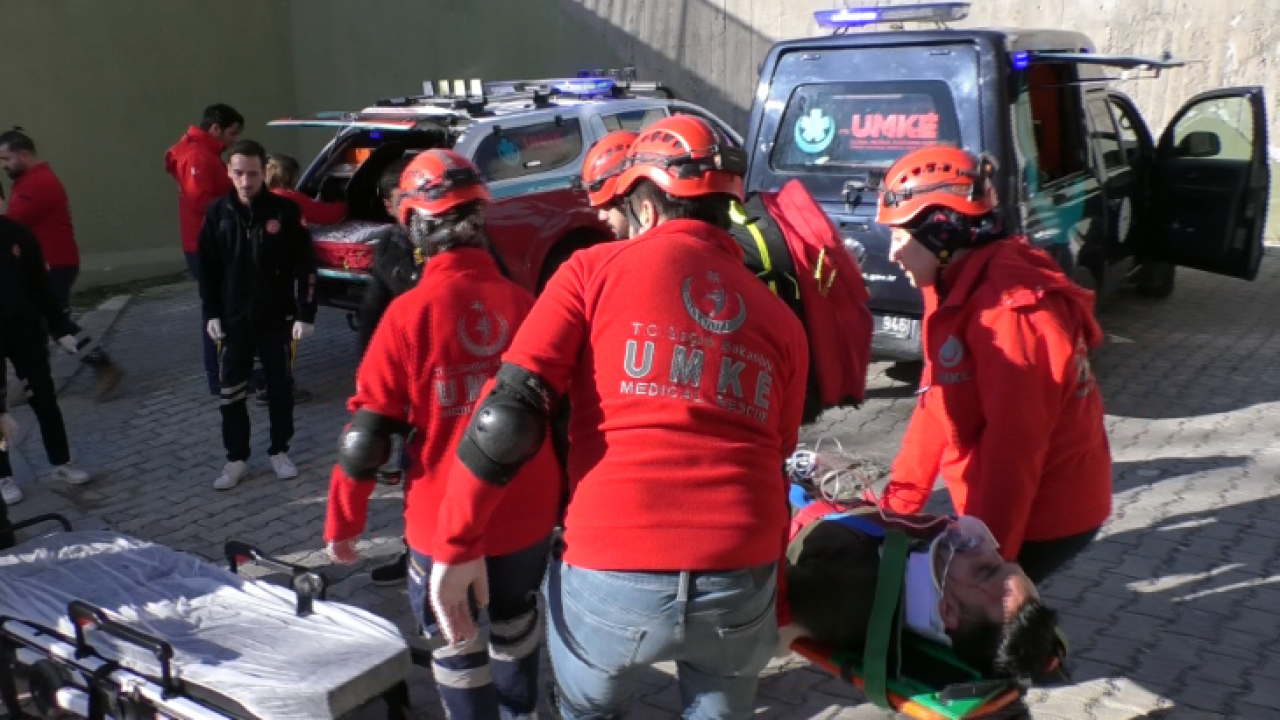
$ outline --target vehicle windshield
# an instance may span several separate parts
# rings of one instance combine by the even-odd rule
[[[939,81],[912,81],[908,82],[857,82],[810,84],[796,87],[788,101],[770,160],[773,170],[808,173],[837,173],[853,169],[886,168],[907,152],[926,145],[941,144],[960,145],[960,135],[954,102],[947,83]]]

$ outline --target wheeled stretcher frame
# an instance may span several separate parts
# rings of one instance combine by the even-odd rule
[[[32,703],[43,717],[65,711],[90,720],[135,720],[158,717],[198,720],[268,720],[245,710],[236,700],[207,688],[190,686],[174,670],[175,648],[167,641],[111,618],[101,609],[77,599],[68,603],[67,614],[75,631],[73,635],[18,617],[0,615],[0,698],[13,719],[29,717],[20,710],[17,677],[25,676]],[[296,596],[296,617],[303,618],[313,614],[315,599],[324,600],[327,582],[322,573],[268,557],[247,544],[231,541],[223,548],[231,572],[237,574],[241,566],[250,563],[290,575],[290,585]],[[125,667],[92,645],[86,636],[89,630],[147,651],[158,662],[159,672],[152,675]],[[408,719],[409,693],[404,678],[381,692],[390,720]],[[72,525],[60,515],[41,515],[13,525],[15,532],[46,523],[57,523],[68,533]],[[409,653],[415,662],[429,661],[429,656],[419,652]]]

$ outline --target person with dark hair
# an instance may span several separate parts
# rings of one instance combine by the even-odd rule
[[[355,415],[340,440],[339,463],[332,477],[325,536],[331,556],[340,563],[358,560],[355,544],[364,529],[375,478],[391,464],[404,468],[406,501],[405,526],[410,551],[409,598],[422,635],[438,637],[437,623],[427,601],[427,582],[433,564],[437,526],[454,450],[485,384],[499,369],[500,359],[535,302],[533,296],[504,275],[494,257],[484,227],[484,210],[491,197],[477,167],[450,149],[430,149],[417,156],[403,173],[398,218],[425,259],[422,282],[394,301],[381,320],[357,372],[357,392],[349,404]],[[531,717],[537,711],[542,617],[536,595],[546,567],[558,500],[542,492],[543,479],[559,475],[558,461],[547,445],[513,479],[511,491],[480,538],[488,559],[490,632],[487,644],[480,637],[463,644],[437,643],[432,662],[437,687],[449,718]],[[396,453],[403,443],[405,464]]]
[[[189,128],[184,136],[165,154],[165,169],[179,185],[179,217],[182,246],[189,270],[195,282],[200,283],[200,259],[198,239],[209,205],[233,190],[222,157],[223,151],[238,139],[244,128],[245,120],[239,112],[225,104],[214,104],[204,110],[200,124]],[[214,342],[204,333],[208,318],[202,318],[201,331],[204,364],[208,389],[215,396],[219,394],[218,360]]]
[[[393,301],[414,288],[423,274],[425,255],[411,240],[405,227],[399,222],[400,180],[411,159],[404,157],[389,165],[379,178],[378,191],[387,215],[398,220],[369,240],[375,243],[374,257],[370,270],[370,280],[366,287],[357,316],[358,346],[362,356],[366,353],[379,324]],[[410,554],[407,548],[392,561],[374,568],[370,574],[372,582],[377,585],[393,585],[404,581],[407,576]]]
[[[460,442],[438,520],[430,600],[448,639],[473,643],[478,636],[470,598],[487,599],[485,532],[499,524],[493,509],[507,500],[512,478],[541,450],[560,399],[570,396],[568,466],[571,493],[563,533],[546,582],[549,651],[555,669],[558,709],[565,719],[622,716],[641,668],[658,662],[675,661],[686,717],[749,718],[754,714],[758,676],[772,656],[777,637],[775,602],[787,534],[787,486],[782,464],[796,447],[808,364],[807,344],[799,321],[743,264],[741,250],[728,232],[730,200],[742,197],[745,154],[720,143],[714,129],[698,117],[683,115],[655,121],[632,142],[614,188],[633,238],[578,250],[555,273],[488,384]],[[542,490],[557,501],[562,481],[546,476]]]
[[[234,189],[210,205],[198,241],[201,273],[199,283],[207,334],[218,346],[223,440],[228,462],[214,483],[215,490],[233,489],[244,476],[250,454],[250,424],[246,402],[255,355],[265,370],[270,422],[270,462],[277,477],[289,480],[299,473],[287,454],[293,431],[292,365],[296,356],[296,343],[311,336],[316,310],[316,264],[311,239],[296,204],[265,190],[266,151],[258,142],[240,139],[229,150],[228,173]]]
[[[76,328],[49,291],[47,268],[38,241],[25,226],[0,215],[0,372],[6,359],[11,363],[29,398],[28,403],[36,417],[53,476],[72,485],[81,485],[90,482],[90,475],[72,464],[65,424],[57,399],[56,387],[52,375],[46,337],[52,334],[63,347],[74,347]],[[22,500],[22,495],[12,476],[5,456],[5,467],[0,467],[0,490],[11,505]]]
[[[5,212],[8,217],[28,227],[39,243],[48,265],[49,287],[67,322],[71,323],[71,292],[80,270],[79,252],[74,233],[68,196],[62,183],[47,163],[39,160],[33,140],[18,128],[0,134],[0,165],[13,181],[12,196]],[[102,347],[94,343],[93,339],[76,326],[73,333],[75,344],[66,348],[69,352],[80,353],[82,362],[94,369],[96,374],[95,398],[100,401],[106,400],[118,385],[124,374]]]
[[[951,146],[930,146],[905,155],[887,171],[876,221],[892,227],[891,258],[923,294],[926,308],[922,323],[925,365],[917,404],[883,498],[887,509],[905,514],[923,510],[940,473],[958,513],[981,519],[992,530],[1005,559],[1017,561],[1034,582],[1040,582],[1091,543],[1112,509],[1111,462],[1100,389],[1090,365],[1089,352],[1101,343],[1103,335],[1093,316],[1094,295],[1071,282],[1051,257],[1021,238],[1003,232],[993,184],[994,162]]]
[[[899,515],[862,502],[842,507],[819,499],[795,515],[787,557],[787,601],[791,623],[781,631],[780,654],[786,654],[797,637],[809,637],[835,650],[865,653],[870,624],[880,620],[873,612],[885,564],[897,562],[893,573],[902,585],[891,621],[914,633],[952,648],[957,657],[986,677],[1026,678],[1040,683],[1063,678],[1065,645],[1058,632],[1056,613],[1042,604],[1034,584],[1017,564],[1001,558],[997,541],[983,522],[971,516]],[[901,532],[909,538],[903,555],[894,559],[886,537],[889,532]],[[906,664],[917,658],[901,658]]]
[[[304,222],[309,226],[333,225],[340,222],[346,217],[347,207],[346,202],[338,201],[328,202],[317,200],[296,190],[300,172],[300,165],[296,159],[288,155],[276,153],[269,157],[266,169],[266,186],[272,192],[295,202],[301,208]]]

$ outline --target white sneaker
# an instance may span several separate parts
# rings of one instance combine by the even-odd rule
[[[226,464],[222,472],[214,482],[214,490],[228,490],[236,487],[247,471],[247,463],[244,461],[233,461]]]
[[[23,492],[12,477],[0,478],[0,496],[6,504],[11,506],[20,503],[24,498]]]
[[[55,479],[61,480],[71,485],[83,485],[91,481],[90,474],[70,463],[67,463],[53,468],[52,475]]]
[[[279,479],[292,479],[298,477],[299,473],[298,469],[289,458],[286,453],[280,453],[275,455],[270,455],[270,461],[275,473]]]

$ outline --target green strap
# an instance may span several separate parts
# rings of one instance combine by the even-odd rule
[[[870,618],[864,655],[864,689],[868,699],[878,707],[884,709],[891,709],[887,694],[889,678],[887,664],[890,644],[898,638],[899,626],[897,622],[898,607],[904,584],[909,544],[909,538],[901,531],[889,530],[886,535],[881,556],[874,602]]]

